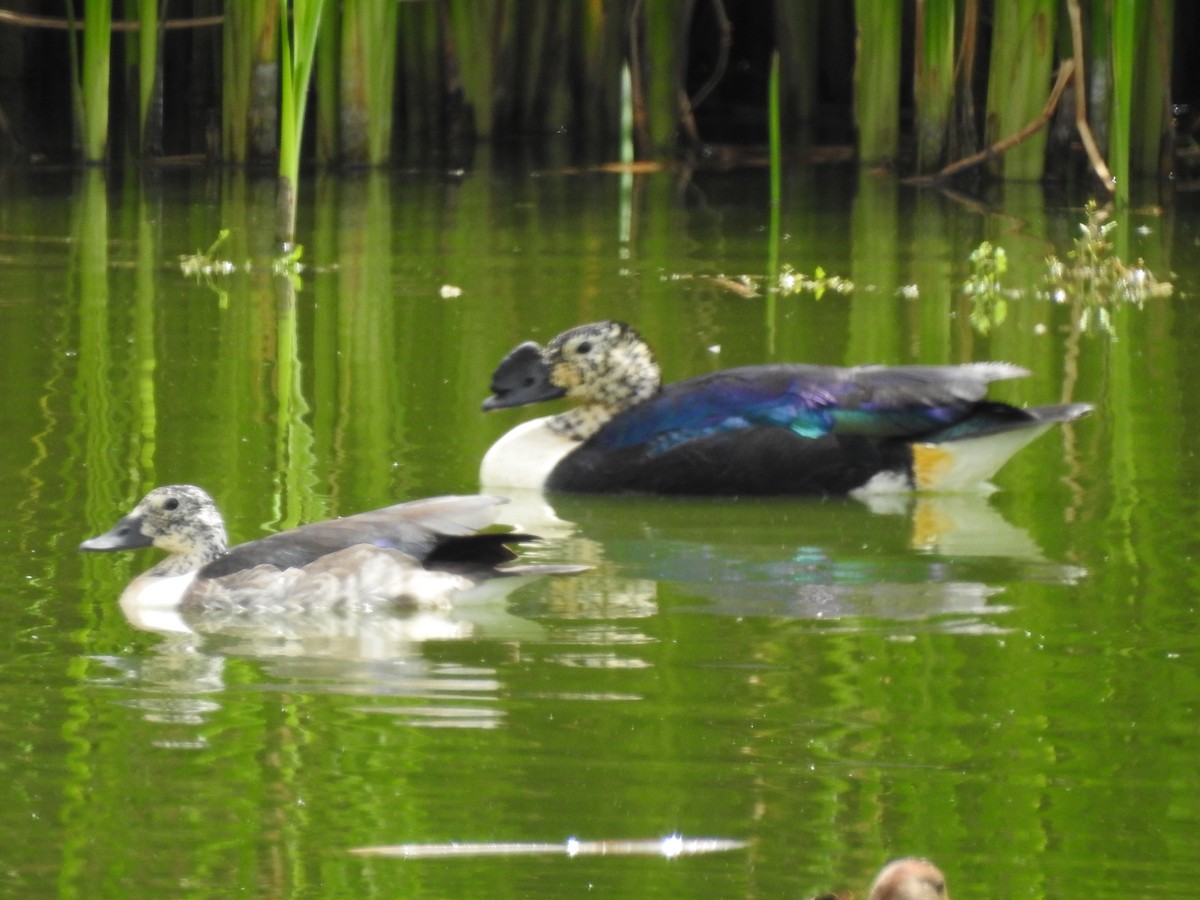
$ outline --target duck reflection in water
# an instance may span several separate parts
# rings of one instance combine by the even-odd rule
[[[1049,560],[1028,532],[1007,522],[982,493],[910,495],[873,509],[853,500],[774,499],[716,500],[693,498],[586,497],[516,491],[502,515],[508,525],[552,535],[565,555],[595,565],[597,572],[585,579],[555,584],[552,593],[559,604],[576,594],[612,608],[622,590],[635,591],[640,604],[657,607],[658,584],[679,584],[684,594],[709,601],[694,608],[705,613],[845,621],[851,627],[856,619],[935,622],[939,630],[993,631],[983,618],[1007,611],[995,598],[1011,582],[1074,583],[1087,574],[1083,568]],[[609,589],[605,597],[593,596],[602,585]]]
[[[108,532],[82,542],[82,551],[111,551],[155,546],[169,555],[130,583],[121,594],[121,607],[133,624],[157,630],[194,630],[250,635],[259,627],[276,636],[282,630],[304,635],[344,634],[358,625],[361,616],[379,612],[432,612],[419,618],[434,636],[457,636],[461,629],[444,621],[437,613],[505,593],[532,576],[579,574],[587,567],[571,565],[518,565],[511,545],[536,540],[530,534],[479,531],[493,523],[504,499],[484,496],[449,496],[413,501],[339,519],[310,524],[229,548],[223,519],[210,495],[194,485],[171,485],[154,489]]]

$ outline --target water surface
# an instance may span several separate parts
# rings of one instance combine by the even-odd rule
[[[104,183],[98,174],[6,172],[0,198],[0,333],[5,391],[0,403],[0,588],[0,712],[3,716],[0,890],[11,895],[505,897],[795,897],[864,886],[885,858],[914,852],[939,861],[960,897],[1186,897],[1195,893],[1197,810],[1197,434],[1197,212],[1190,196],[1118,216],[1118,250],[1176,283],[1173,297],[1113,309],[1111,334],[1082,324],[1080,307],[1027,297],[985,336],[970,325],[966,257],[985,238],[1007,249],[1012,287],[1039,287],[1047,254],[1067,251],[1083,213],[1031,186],[974,204],[829,169],[791,175],[777,236],[769,233],[765,171],[646,176],[481,168],[464,175],[371,174],[307,182],[299,292],[270,273],[271,185],[238,176],[176,171]],[[546,537],[531,559],[592,564],[588,575],[524,585],[505,598],[441,614],[251,621],[126,619],[115,598],[152,555],[78,555],[77,542],[106,528],[155,483],[199,482],[215,495],[237,540],[417,496],[477,490],[477,462],[492,440],[533,411],[479,412],[493,366],[513,344],[607,316],[634,322],[654,345],[669,379],[759,361],[937,363],[1006,358],[1033,373],[993,392],[1009,402],[1095,402],[1095,416],[1042,437],[1001,472],[994,496],[921,497],[874,508],[852,501],[514,497],[505,519]],[[746,839],[746,849],[689,858],[529,856],[408,860],[351,856],[350,848],[384,844],[658,838],[673,834]],[[748,297],[728,282],[764,276],[770,260],[853,280],[850,295]],[[177,257],[207,249],[223,227],[231,234],[215,253],[240,271],[207,279],[184,276]]]

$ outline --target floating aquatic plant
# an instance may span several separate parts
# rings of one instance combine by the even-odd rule
[[[285,243],[282,247],[280,254],[272,259],[272,274],[286,279],[290,282],[293,293],[301,291],[303,285],[301,277],[304,267],[301,261],[304,249],[302,244],[294,243]]]
[[[193,254],[180,254],[179,259],[181,272],[186,276],[203,282],[217,294],[219,308],[224,309],[228,307],[228,293],[216,283],[215,278],[229,276],[240,269],[232,260],[218,258],[217,252],[230,235],[229,229],[221,229],[217,237],[206,251],[198,251]]]
[[[1079,234],[1064,261],[1053,255],[1047,259],[1047,272],[1045,280],[1051,299],[1058,303],[1073,302],[1082,305],[1078,323],[1083,330],[1094,327],[1106,334],[1112,334],[1111,309],[1119,303],[1131,303],[1140,307],[1147,298],[1170,296],[1173,290],[1171,283],[1158,280],[1140,258],[1134,265],[1127,265],[1115,252],[1110,235],[1117,227],[1117,221],[1110,220],[1111,210],[1101,207],[1093,200],[1085,206],[1086,221],[1079,225]]]
[[[229,229],[221,229],[217,237],[206,251],[198,251],[193,254],[180,254],[179,259],[181,272],[186,276],[195,278],[211,284],[214,276],[227,276],[237,271],[238,266],[230,260],[217,258],[217,251],[230,235]]]
[[[805,293],[810,293],[819,300],[827,291],[840,294],[847,294],[855,290],[854,282],[840,276],[827,274],[821,266],[816,267],[812,276],[797,271],[785,263],[780,267],[778,276],[774,279],[755,275],[700,275],[688,273],[671,275],[670,280],[696,280],[703,281],[747,299],[767,294],[786,296]]]
[[[777,289],[780,295],[790,295],[802,293],[812,293],[815,299],[819,299],[828,291],[839,294],[847,294],[855,290],[855,285],[848,279],[827,273],[818,265],[811,276],[796,271],[785,263],[781,268],[778,280]]]
[[[986,334],[994,327],[1001,325],[1007,319],[1008,301],[1019,296],[1020,291],[1005,289],[1002,284],[1002,276],[1008,271],[1007,255],[1002,247],[983,241],[968,257],[972,272],[962,286],[962,292],[972,299],[972,307],[969,317],[972,327],[981,334]]]

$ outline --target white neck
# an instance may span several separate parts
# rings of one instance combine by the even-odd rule
[[[503,435],[486,453],[481,463],[480,480],[484,490],[511,488],[541,489],[550,473],[563,458],[579,445],[580,441],[558,431],[554,424],[558,416],[548,416],[524,422]]]

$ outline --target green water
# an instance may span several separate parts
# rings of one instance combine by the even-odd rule
[[[1176,283],[1175,296],[1114,310],[1112,336],[1079,327],[1080,309],[1037,299],[1011,303],[1005,324],[981,337],[959,292],[969,254],[984,238],[1007,249],[1012,287],[1037,286],[1047,254],[1067,249],[1081,211],[1018,187],[991,208],[822,169],[789,177],[779,235],[768,233],[765,170],[702,175],[535,174],[484,166],[460,178],[406,173],[323,179],[305,184],[301,289],[269,274],[271,183],[180,171],[104,182],[94,174],[6,172],[0,196],[0,444],[5,476],[0,482],[0,892],[11,896],[795,897],[864,886],[885,858],[918,853],[940,862],[955,897],[1193,897],[1200,823],[1197,526],[1200,316],[1194,310],[1200,218],[1193,198],[1119,217],[1118,249]],[[108,527],[152,484],[195,481],[214,493],[237,540],[412,497],[475,490],[478,459],[496,437],[534,411],[479,412],[493,366],[512,345],[605,316],[633,321],[654,345],[669,379],[765,360],[898,363],[1009,359],[1034,373],[993,393],[1011,402],[1093,401],[1096,415],[1043,437],[1002,471],[993,497],[925,498],[876,510],[855,502],[516,497],[505,517],[548,538],[529,557],[594,565],[586,576],[527,584],[505,600],[445,614],[338,622],[303,620],[165,634],[126,620],[115,598],[152,555],[79,555],[77,542]],[[410,843],[628,840],[677,835],[748,840],[746,849],[670,860],[652,856],[501,856],[411,860],[351,856],[353,847]],[[772,257],[810,275],[818,266],[859,286],[850,296],[743,297],[722,280],[761,275]],[[177,257],[208,248],[223,227],[231,236],[215,253],[240,269],[208,280],[183,276]]]

